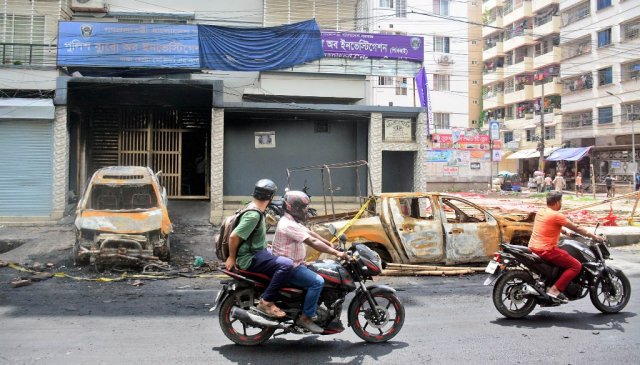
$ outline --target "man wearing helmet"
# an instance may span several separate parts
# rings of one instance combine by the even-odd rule
[[[248,211],[242,215],[236,227],[229,236],[229,255],[225,264],[227,270],[231,270],[236,265],[241,269],[268,275],[272,277],[270,283],[263,293],[257,306],[258,310],[271,317],[280,318],[285,317],[286,313],[276,306],[274,302],[280,288],[287,284],[293,267],[293,261],[289,258],[276,256],[266,249],[266,228],[264,220],[264,212],[277,190],[275,183],[268,179],[262,179],[257,182],[254,188],[253,199],[249,206],[263,212]]]
[[[274,255],[284,256],[292,259],[294,267],[289,283],[307,289],[303,307],[303,314],[297,319],[296,323],[314,333],[322,333],[323,329],[312,321],[316,316],[317,305],[324,283],[324,278],[307,268],[304,261],[306,254],[305,244],[306,244],[321,252],[335,255],[342,259],[348,259],[347,254],[334,249],[329,242],[299,222],[306,222],[308,206],[311,200],[303,191],[288,191],[284,197],[284,204],[285,214],[278,222],[272,248]]]

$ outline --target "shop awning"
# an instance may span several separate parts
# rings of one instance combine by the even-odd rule
[[[561,161],[559,160],[568,161],[576,161],[582,159],[586,155],[587,155],[591,147],[580,147],[576,148],[565,148],[559,149],[553,152],[546,160],[551,161]]]
[[[524,149],[518,151],[507,157],[505,158],[508,159],[516,159],[535,158],[539,157],[539,151],[536,149]],[[544,156],[548,156],[558,149],[558,147],[548,147],[544,149]]]

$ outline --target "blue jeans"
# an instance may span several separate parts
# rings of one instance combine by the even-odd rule
[[[293,262],[290,258],[282,256],[276,256],[266,249],[264,249],[255,253],[252,263],[248,269],[250,271],[264,274],[272,277],[270,283],[267,287],[261,297],[266,301],[271,302],[276,301],[279,289],[285,286],[290,277],[293,266]]]
[[[292,272],[289,281],[290,284],[307,289],[307,291],[303,306],[303,313],[310,318],[315,316],[319,299],[324,283],[324,279],[319,275],[309,269],[303,264],[302,264],[292,270]]]

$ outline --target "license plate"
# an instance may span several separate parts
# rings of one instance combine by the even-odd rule
[[[485,270],[486,273],[492,274],[495,272],[499,265],[498,262],[492,260],[488,265]]]

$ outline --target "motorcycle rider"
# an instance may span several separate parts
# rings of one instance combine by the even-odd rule
[[[565,227],[584,236],[591,238],[599,242],[603,242],[603,238],[595,235],[569,221],[565,215],[559,212],[562,206],[562,192],[554,191],[548,193],[547,198],[547,208],[544,208],[537,212],[533,227],[532,234],[528,246],[532,252],[536,254],[544,260],[554,265],[565,269],[554,285],[547,290],[547,295],[564,303],[569,302],[563,293],[571,281],[580,273],[582,266],[580,262],[565,251],[557,247],[558,240],[561,233],[568,234],[562,227]]]
[[[307,194],[301,191],[290,191],[285,194],[284,201],[284,207],[285,213],[278,223],[272,246],[273,254],[292,258],[294,267],[289,282],[290,284],[307,289],[303,307],[303,312],[295,322],[313,333],[322,333],[323,329],[314,322],[318,303],[324,284],[324,278],[306,267],[304,260],[306,255],[305,243],[320,252],[331,254],[341,259],[348,259],[348,255],[333,248],[331,243],[318,234],[303,225],[307,218],[307,211],[310,200]]]
[[[249,207],[258,209],[261,213],[249,211],[242,215],[236,227],[229,236],[229,255],[225,263],[226,269],[230,270],[236,265],[241,269],[264,274],[272,277],[270,283],[264,291],[256,308],[259,311],[271,317],[280,318],[285,317],[286,313],[276,306],[274,302],[280,288],[287,284],[293,267],[293,262],[290,258],[274,255],[267,249],[266,240],[266,230],[264,212],[277,190],[275,183],[268,179],[261,179],[255,184],[252,201]]]

